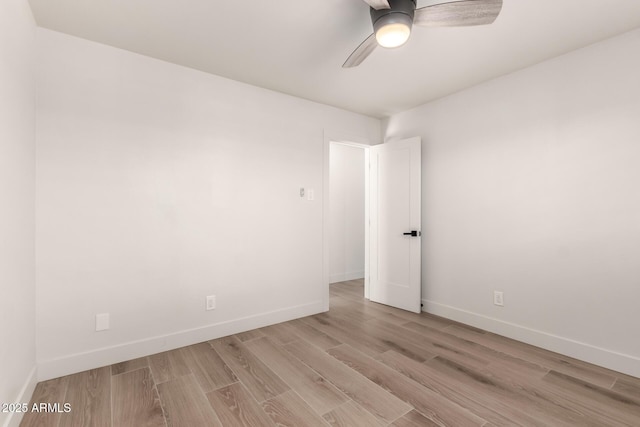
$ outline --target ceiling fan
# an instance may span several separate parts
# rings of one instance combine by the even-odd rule
[[[436,4],[416,9],[416,0],[364,0],[370,7],[370,13],[374,32],[358,46],[341,67],[346,68],[356,67],[366,59],[378,45],[387,48],[394,48],[403,45],[409,38],[413,24],[428,27],[484,25],[493,23],[501,11],[503,0],[462,0]]]

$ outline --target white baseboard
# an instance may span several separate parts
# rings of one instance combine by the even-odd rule
[[[329,283],[337,283],[351,280],[360,279],[364,278],[364,271],[357,271],[355,272],[349,272],[331,275],[330,275],[329,279]]]
[[[278,323],[323,312],[323,300],[311,303],[226,321],[197,328],[116,345],[54,359],[38,362],[38,380],[42,381],[117,363],[174,349]]]
[[[567,338],[544,332],[454,307],[422,299],[423,311],[472,326],[513,339],[578,359],[590,363],[640,378],[640,358],[630,355],[624,354]]]
[[[37,369],[35,365],[30,372],[24,384],[14,402],[17,403],[29,403],[34,391],[37,384],[36,376]],[[2,427],[18,427],[23,417],[24,413],[17,413],[9,412],[8,417]]]

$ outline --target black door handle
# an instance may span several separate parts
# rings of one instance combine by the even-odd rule
[[[412,230],[412,231],[407,233],[403,233],[403,235],[408,236],[410,236],[415,237],[420,236],[420,232],[416,231],[417,230]]]

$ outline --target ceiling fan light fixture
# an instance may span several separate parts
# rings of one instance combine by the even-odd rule
[[[447,27],[488,25],[493,23],[500,13],[503,5],[503,0],[436,0],[441,2],[417,8],[416,0],[362,0],[369,6],[372,25],[374,30],[349,56],[342,66],[344,68],[352,68],[359,65],[379,46],[387,48],[395,48],[403,45],[407,41],[411,34],[412,25],[431,27]]]
[[[376,31],[376,39],[379,45],[386,48],[395,48],[401,46],[406,43],[410,36],[411,32],[411,28],[403,23],[391,23],[383,26]]]
[[[389,3],[393,9],[381,10],[377,10],[371,9],[371,15],[373,27],[377,43],[381,46],[387,48],[395,48],[401,46],[406,43],[410,36],[412,27],[415,7],[415,0],[395,0]]]

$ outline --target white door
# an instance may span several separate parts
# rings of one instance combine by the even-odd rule
[[[420,137],[416,137],[395,142],[383,144],[370,148],[370,270],[369,299],[373,301],[417,313],[421,311],[421,143]]]

